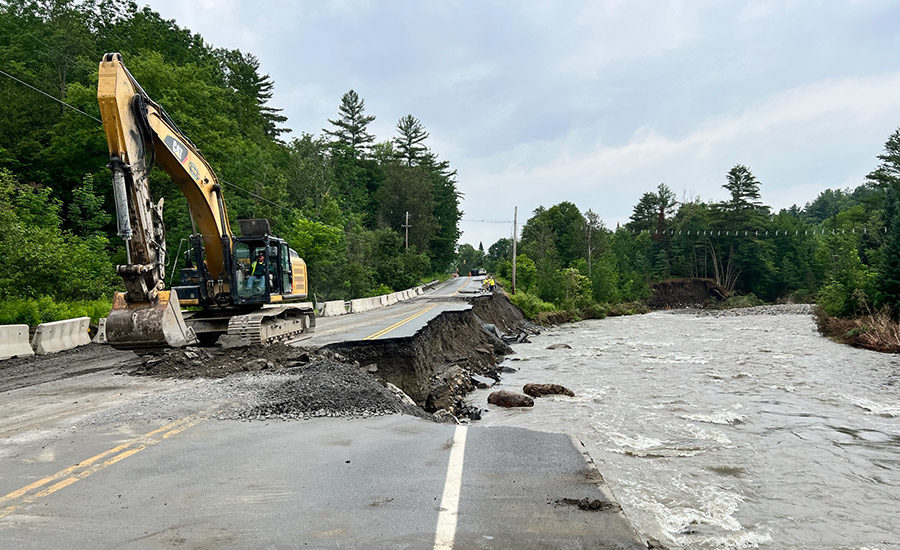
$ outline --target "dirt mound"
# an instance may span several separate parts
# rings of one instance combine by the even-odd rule
[[[706,305],[713,300],[717,301],[723,299],[729,294],[727,290],[711,279],[689,278],[666,280],[651,284],[651,290],[652,294],[648,302],[649,306],[654,309],[662,309],[674,307],[697,307]]]
[[[500,291],[490,295],[476,297],[469,300],[473,307],[472,311],[483,322],[495,325],[497,329],[507,334],[516,334],[521,330],[526,322],[525,316],[521,310],[510,302],[507,296]]]
[[[172,378],[222,378],[231,374],[240,372],[275,371],[296,367],[310,362],[312,357],[308,352],[302,349],[278,343],[270,345],[228,349],[191,347],[165,350],[157,354],[142,357],[142,365],[129,374],[156,376]]]

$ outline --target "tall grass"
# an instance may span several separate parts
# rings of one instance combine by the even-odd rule
[[[889,353],[900,353],[900,323],[893,320],[887,311],[871,312],[849,319],[829,316],[822,307],[818,307],[815,312],[816,322],[820,332],[831,339],[858,347]]]
[[[87,316],[91,318],[91,322],[96,324],[99,318],[109,315],[112,303],[110,299],[104,298],[92,300],[57,301],[50,297],[45,296],[35,299],[5,299],[0,302],[0,324],[26,324],[32,327],[42,323]]]

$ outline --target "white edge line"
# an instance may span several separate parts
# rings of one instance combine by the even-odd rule
[[[466,440],[467,426],[458,425],[455,430],[448,464],[447,473],[436,528],[434,550],[449,550],[453,548],[458,517],[458,509],[462,478],[464,453]]]

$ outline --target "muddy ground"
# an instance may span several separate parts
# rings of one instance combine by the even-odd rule
[[[724,299],[730,293],[712,279],[690,278],[666,280],[651,284],[651,296],[647,304],[653,309],[658,309],[692,307],[704,307],[710,303]]]
[[[485,323],[493,324],[501,334],[516,334],[526,325],[523,314],[502,294],[472,298],[473,310],[446,313],[436,318],[412,339],[373,341],[329,346],[315,351],[281,344],[231,349],[192,347],[166,350],[154,355],[137,356],[133,353],[95,344],[51,355],[12,359],[0,362],[0,392],[107,369],[123,374],[179,379],[219,379],[227,377],[240,387],[233,391],[238,403],[230,409],[228,417],[244,419],[299,419],[320,416],[365,416],[400,413],[432,417],[431,413],[446,411],[457,417],[479,418],[481,412],[464,403],[464,395],[475,388],[474,374],[498,379],[498,363],[503,356],[513,352],[508,345],[484,328]],[[436,418],[448,419],[446,412]]]

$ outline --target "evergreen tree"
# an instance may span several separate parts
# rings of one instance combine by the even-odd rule
[[[761,206],[759,186],[759,182],[747,166],[739,164],[730,169],[726,177],[726,183],[722,186],[731,193],[731,199],[723,204],[723,209],[730,212],[744,212],[753,210]]]
[[[900,206],[897,195],[900,190],[900,130],[896,130],[889,138],[885,144],[884,152],[878,156],[880,163],[876,170],[867,176],[869,181],[885,190],[886,198],[883,217],[886,232],[883,248],[882,265],[876,281],[876,287],[879,293],[878,303],[888,307],[894,320],[900,319]]]
[[[394,139],[397,157],[408,166],[415,166],[434,158],[428,156],[428,148],[422,144],[430,135],[424,128],[420,121],[412,115],[408,114],[400,119],[397,124],[397,130],[398,134]]]
[[[353,159],[366,158],[375,139],[373,135],[368,132],[368,125],[376,119],[375,115],[365,115],[365,102],[352,88],[342,96],[339,108],[340,116],[337,120],[327,119],[334,128],[333,130],[323,129],[326,135],[332,137],[332,145],[343,148],[348,151]]]

